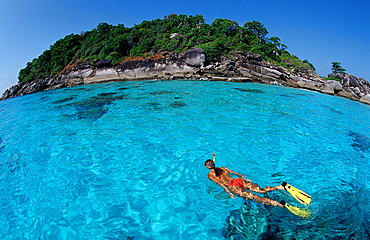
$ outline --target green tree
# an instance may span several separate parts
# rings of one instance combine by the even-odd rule
[[[347,69],[345,69],[342,67],[340,62],[333,62],[331,63],[332,65],[332,69],[331,69],[333,74],[340,73],[340,74],[344,74],[346,70]]]
[[[251,33],[259,39],[264,41],[265,43],[266,41],[266,37],[268,33],[267,29],[265,28],[263,24],[257,21],[253,21],[251,22],[246,22],[244,25],[245,28]]]
[[[284,50],[288,47],[286,45],[281,43],[280,40],[281,42],[280,38],[276,37],[271,37],[269,40],[269,42],[273,43],[275,47],[279,50]]]
[[[101,32],[106,32],[112,29],[114,26],[111,25],[107,23],[101,23],[97,26],[96,31]],[[121,28],[121,25],[120,26]]]
[[[225,19],[217,18],[219,19],[215,19],[212,23],[212,27],[213,27],[216,34],[221,34],[225,36],[233,36],[236,34],[236,30],[239,25],[238,26],[237,22],[226,19]]]

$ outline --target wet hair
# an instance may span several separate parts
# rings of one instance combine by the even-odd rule
[[[209,162],[215,162],[211,159],[209,159],[204,162],[204,166],[207,166],[205,165]]]

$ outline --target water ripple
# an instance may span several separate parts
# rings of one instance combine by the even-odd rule
[[[370,234],[368,229],[370,208],[368,203],[370,180],[367,170],[369,166],[369,107],[348,100],[301,90],[250,83],[180,81],[112,83],[57,90],[29,95],[0,102],[0,221],[1,225],[0,236],[5,239],[295,239],[368,239]],[[266,206],[239,198],[233,200],[217,185],[207,179],[207,169],[202,165],[212,151],[218,154],[217,164],[246,175],[261,186],[274,185],[286,181],[313,195],[313,203],[308,207],[312,212],[312,218],[302,219],[283,209]],[[265,195],[278,201],[284,200],[294,205],[300,206],[287,192],[273,192]]]

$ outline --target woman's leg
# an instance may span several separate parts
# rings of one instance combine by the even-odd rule
[[[262,188],[257,185],[257,184],[250,182],[245,181],[244,188],[245,186],[245,189],[251,190],[251,191],[259,193],[264,193],[275,190],[285,190],[283,186],[281,185],[273,187],[267,186],[266,188]]]
[[[253,196],[255,201],[266,205],[271,205],[280,207],[284,207],[281,203],[274,200],[267,198],[265,198],[255,195]]]
[[[242,197],[247,200],[253,199],[254,200],[257,202],[267,205],[271,205],[281,207],[283,207],[284,206],[280,203],[274,200],[268,198],[264,198],[247,191],[243,191],[243,189],[242,188],[233,186],[234,187],[231,187],[232,192],[241,197]]]

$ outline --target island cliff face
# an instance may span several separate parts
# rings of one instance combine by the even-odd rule
[[[104,60],[93,65],[86,62],[78,62],[72,65],[66,66],[64,70],[56,76],[17,84],[4,92],[1,100],[41,91],[75,86],[79,85],[118,81],[151,80],[155,79],[160,80],[189,79],[211,81],[250,82],[255,82],[307,89],[327,94],[335,95],[370,104],[370,83],[363,79],[347,74],[338,74],[334,77],[341,79],[341,82],[333,80],[324,81],[311,70],[303,69],[296,71],[281,67],[273,66],[263,60],[261,56],[257,54],[249,52],[240,52],[230,53],[226,56],[222,56],[220,60],[216,62],[207,62],[203,49],[196,48],[183,53],[161,52],[151,56],[131,58],[128,58],[116,67],[111,67],[110,61]]]

